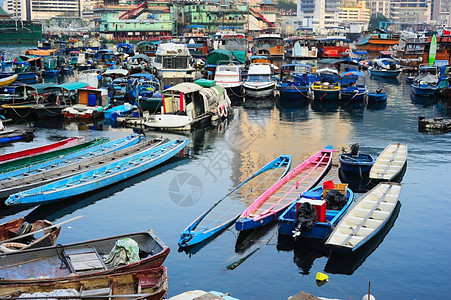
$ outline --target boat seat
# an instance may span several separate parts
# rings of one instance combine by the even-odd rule
[[[97,251],[94,247],[87,247],[89,248],[73,249],[64,249],[64,255],[67,259],[68,267],[72,273],[80,274],[88,274],[97,271],[107,270],[107,268]]]

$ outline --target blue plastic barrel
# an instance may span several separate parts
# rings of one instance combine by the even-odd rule
[[[97,102],[96,99],[96,95],[94,94],[89,94],[88,97],[88,106],[96,106]]]

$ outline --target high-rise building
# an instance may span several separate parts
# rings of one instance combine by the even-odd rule
[[[5,0],[3,5],[5,10],[12,15],[23,20],[32,20],[49,19],[53,17],[63,16],[74,17],[80,17],[81,15],[84,0],[66,0],[62,1],[56,0]]]
[[[325,32],[326,28],[331,27],[337,27],[339,24],[338,16],[339,8],[341,4],[341,0],[298,0],[298,17],[301,26],[311,28],[315,31],[321,33]]]

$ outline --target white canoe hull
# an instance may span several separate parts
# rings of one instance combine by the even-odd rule
[[[382,229],[391,217],[398,203],[401,190],[401,184],[389,182],[382,182],[362,197],[343,217],[337,225],[327,240],[325,245],[331,248],[332,251],[341,252],[352,252],[361,247]]]
[[[369,178],[371,179],[383,181],[393,181],[402,171],[406,164],[407,160],[407,144],[393,143],[388,145],[378,157],[372,167],[369,174]]]

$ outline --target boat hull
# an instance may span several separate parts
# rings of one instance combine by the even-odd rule
[[[370,76],[380,77],[389,78],[396,78],[401,72],[401,70],[368,70],[368,71],[370,74]]]
[[[380,103],[386,101],[387,101],[387,93],[368,93],[368,103]]]
[[[349,153],[343,153],[339,155],[340,167],[342,171],[364,178],[368,177],[369,172],[371,168],[375,161],[373,156],[369,154],[364,154],[360,153],[356,156],[353,156]]]
[[[339,100],[340,92],[339,90],[321,90],[313,89],[314,99],[318,101],[337,101]]]
[[[418,96],[431,97],[435,97],[433,96],[437,95],[438,90],[438,86],[427,86],[423,87],[416,84],[411,84],[412,93]]]
[[[279,93],[279,97],[281,101],[296,101],[301,100],[310,101],[309,91],[309,87],[303,87],[299,86],[301,87],[277,87],[277,89]]]
[[[245,83],[243,86],[244,88],[244,95],[245,99],[264,100],[270,100],[274,99],[274,92],[275,84],[273,83],[268,84],[259,86],[260,85],[250,85]]]

